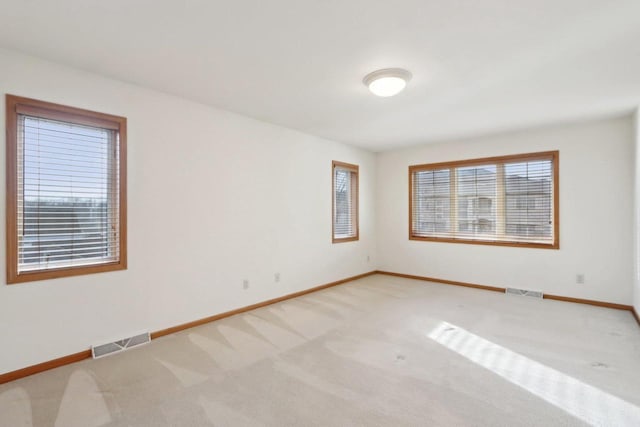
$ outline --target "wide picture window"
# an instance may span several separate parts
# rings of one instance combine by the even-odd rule
[[[7,95],[7,282],[13,283],[122,269],[126,268],[126,118]]]
[[[558,249],[559,245],[558,166],[559,152],[545,152],[442,163],[409,166],[410,192],[409,209],[410,215],[410,240],[417,240],[533,247]]]

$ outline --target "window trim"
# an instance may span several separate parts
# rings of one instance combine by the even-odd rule
[[[127,164],[126,160],[127,118],[91,111],[23,97],[6,94],[6,255],[7,285],[27,282],[126,269],[127,265]],[[82,125],[101,127],[118,131],[119,137],[119,252],[119,260],[115,262],[84,266],[64,267],[48,270],[18,272],[18,226],[17,203],[18,199],[17,152],[18,137],[17,128],[19,114],[26,114],[48,119],[62,121]]]
[[[551,151],[491,157],[417,165],[413,165],[408,168],[409,219],[408,226],[409,240],[484,245],[518,247],[549,249],[560,249],[559,218],[559,150]],[[463,167],[485,165],[493,163],[497,164],[510,162],[521,161],[550,160],[551,159],[553,171],[553,232],[554,238],[552,243],[519,242],[513,241],[501,241],[479,240],[460,238],[416,236],[413,232],[413,174],[417,171],[448,168]]]
[[[332,180],[332,192],[331,196],[332,204],[332,209],[331,213],[332,221],[331,233],[332,239],[332,243],[339,243],[355,241],[359,241],[359,166],[354,164],[347,163],[333,160],[331,172]],[[342,168],[350,171],[355,174],[356,178],[355,185],[355,191],[352,196],[355,200],[354,207],[355,205],[355,217],[351,219],[355,224],[355,235],[349,237],[339,238],[335,238],[335,170],[336,167]]]

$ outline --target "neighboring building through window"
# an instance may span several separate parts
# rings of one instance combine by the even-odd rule
[[[332,206],[332,240],[334,243],[358,240],[359,236],[358,223],[358,176],[359,166],[350,164],[334,161],[332,163],[332,197],[333,201]]]
[[[410,191],[409,209],[410,213],[410,239],[419,240],[555,248],[559,248],[558,199],[558,151],[413,166],[409,167]]]
[[[126,269],[126,118],[119,117],[23,98],[7,95],[7,283],[14,283],[114,270]]]

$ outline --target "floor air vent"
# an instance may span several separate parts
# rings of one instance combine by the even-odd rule
[[[113,342],[91,347],[93,358],[98,358],[123,351],[137,346],[145,344],[150,342],[150,334],[146,332],[141,334],[126,338]]]
[[[506,288],[506,294],[522,296],[525,296],[537,298],[543,298],[543,293],[540,291],[536,291],[528,290],[513,288]]]

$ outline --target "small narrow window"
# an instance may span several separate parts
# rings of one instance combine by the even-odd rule
[[[115,270],[126,269],[126,118],[119,117],[8,95],[7,96],[7,282],[14,283]]]
[[[333,183],[332,188],[333,210],[332,214],[333,222],[332,241],[335,243],[341,242],[354,241],[359,239],[358,221],[358,173],[359,167],[356,165],[333,161],[332,166]]]
[[[417,240],[533,247],[558,249],[559,245],[558,202],[558,151],[518,155],[411,166],[409,170],[410,188],[409,210],[410,214],[410,239]]]

